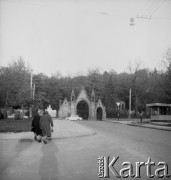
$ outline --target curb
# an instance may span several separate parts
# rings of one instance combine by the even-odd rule
[[[83,137],[89,136],[93,136],[97,134],[96,132],[93,132],[89,134],[87,133],[88,134],[84,134],[72,136],[68,137],[70,136],[62,137],[53,137],[53,135],[50,139],[50,141],[56,140],[69,139]],[[20,139],[18,138],[13,139],[7,138],[0,138],[0,140],[6,141],[10,140],[11,141],[15,140],[13,141],[17,140],[21,140],[25,141],[23,140],[30,141],[36,141],[31,137],[24,137]]]
[[[148,126],[140,125],[130,124],[126,124],[130,126],[135,126],[145,128],[149,128],[158,130],[171,131],[171,129],[167,129],[158,127],[154,127],[150,126],[152,127]]]
[[[70,122],[66,121],[64,122],[58,122],[54,123],[54,131],[52,134],[52,139],[55,140],[65,139],[74,138],[80,137],[91,136],[95,135],[96,133],[93,129],[87,128],[80,124],[81,123],[74,122]],[[25,131],[23,132],[16,132],[18,133],[13,132],[9,133],[5,132],[0,133],[0,140],[16,140],[20,139],[25,140],[30,140],[32,139],[34,135],[33,132],[29,131],[25,132]],[[61,128],[66,128],[63,130],[61,130]]]
[[[170,129],[168,129],[157,127],[152,126],[154,127],[150,126],[152,127],[149,126],[139,125],[129,123],[125,124],[127,123],[122,123],[118,121],[119,122],[115,121],[103,120],[107,122],[108,122],[121,124],[131,126],[135,126],[145,128],[149,128],[158,130],[171,131],[171,127]]]

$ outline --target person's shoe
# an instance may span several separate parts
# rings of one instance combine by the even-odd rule
[[[35,135],[34,140],[37,141],[37,137]]]
[[[44,144],[47,144],[47,141],[45,140],[43,140]]]

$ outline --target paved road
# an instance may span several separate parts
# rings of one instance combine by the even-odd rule
[[[99,179],[98,174],[98,157],[101,156],[120,157],[115,164],[117,171],[122,168],[123,168],[122,163],[126,161],[133,163],[133,170],[135,173],[135,162],[147,162],[149,156],[156,164],[161,161],[165,161],[169,167],[169,173],[171,173],[171,132],[159,130],[128,126],[126,125],[106,122],[92,121],[83,121],[79,122],[81,126],[86,127],[97,133],[86,136],[63,139],[55,139],[49,142],[47,145],[34,142],[30,139],[10,140],[1,140],[0,143],[0,165],[0,180],[23,180],[27,179],[44,180],[52,179],[57,180],[95,180]],[[141,167],[141,179],[149,179],[146,175],[146,167]],[[118,179],[110,172],[110,179]],[[154,170],[157,169],[157,165],[152,167],[152,174],[154,174]],[[170,178],[161,178],[165,180]],[[134,178],[126,178],[130,180]],[[152,179],[159,179],[155,177]]]

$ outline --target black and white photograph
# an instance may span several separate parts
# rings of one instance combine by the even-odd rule
[[[97,180],[104,179],[114,180],[121,179],[164,180],[171,179],[171,0],[0,0],[0,180]]]

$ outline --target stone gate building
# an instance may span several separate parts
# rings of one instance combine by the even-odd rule
[[[102,103],[101,99],[98,99],[98,101],[96,101],[94,89],[93,91],[92,89],[91,96],[90,98],[84,88],[82,88],[79,93],[77,97],[75,97],[75,95],[74,88],[71,93],[70,102],[69,102],[66,97],[61,104],[60,102],[60,107],[58,113],[58,117],[61,118],[66,118],[66,117],[71,115],[72,114],[76,114],[83,118],[83,119],[94,120],[99,120],[106,119],[106,114],[105,107]]]

